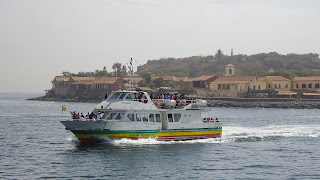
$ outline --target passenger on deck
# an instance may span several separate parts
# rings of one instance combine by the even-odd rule
[[[70,112],[72,117],[72,119],[76,119],[76,115],[75,112]]]
[[[142,102],[147,103],[148,101],[146,96],[145,93],[143,93],[142,98]]]
[[[84,116],[82,112],[80,117],[83,119],[84,119]]]
[[[169,98],[171,100],[175,99],[174,98],[172,93]]]
[[[97,115],[97,120],[101,119],[101,112],[99,111]]]
[[[90,115],[89,114],[89,119],[93,119],[95,115],[94,114],[92,111]]]
[[[142,91],[139,95],[138,100],[139,98],[139,102],[142,102],[142,98],[143,94]]]
[[[170,98],[169,94],[167,93],[165,97],[166,100],[169,100]]]
[[[78,112],[75,117],[75,119],[79,119],[80,117]]]

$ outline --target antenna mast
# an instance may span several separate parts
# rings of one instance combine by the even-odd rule
[[[130,83],[129,90],[133,91],[134,90],[133,83],[133,61],[131,57],[129,69],[130,71],[130,81],[129,79]]]

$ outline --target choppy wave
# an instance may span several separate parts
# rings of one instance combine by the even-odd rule
[[[150,138],[135,140],[127,139],[125,138],[117,140],[112,140],[106,137],[98,137],[104,141],[101,143],[116,145],[142,145],[165,144],[182,144],[205,143],[222,143],[245,142],[267,141],[278,140],[283,138],[294,137],[305,137],[316,138],[320,137],[320,127],[316,125],[269,125],[271,126],[259,127],[252,127],[230,126],[223,126],[222,138],[216,138],[202,139],[182,141],[159,141],[155,138]],[[79,141],[74,137],[68,137],[67,140],[78,143]]]

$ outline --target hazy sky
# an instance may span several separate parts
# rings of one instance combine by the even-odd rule
[[[51,88],[51,80],[63,71],[68,71],[72,72],[101,70],[105,65],[108,71],[112,71],[111,67],[114,62],[128,63],[131,57],[139,64],[144,64],[149,60],[167,57],[186,57],[198,55],[212,55],[220,48],[225,53],[229,54],[232,47],[235,54],[250,54],[276,52],[283,54],[292,53],[320,53],[320,10],[320,1],[316,0],[241,0],[148,0],[56,0],[0,0],[0,92],[43,92],[43,90]]]

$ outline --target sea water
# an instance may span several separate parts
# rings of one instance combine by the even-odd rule
[[[222,138],[186,141],[160,142],[153,139],[130,140],[126,139],[112,141],[107,139],[102,143],[94,144],[80,143],[70,131],[65,130],[59,119],[69,117],[69,111],[76,111],[86,113],[90,112],[97,104],[81,103],[26,101],[26,98],[39,96],[39,94],[3,93],[0,96],[0,179],[46,179],[50,178],[61,179],[320,179],[320,109],[254,109],[232,108],[212,108],[210,114],[220,119],[223,124]],[[62,113],[62,105],[67,107],[67,112]]]

